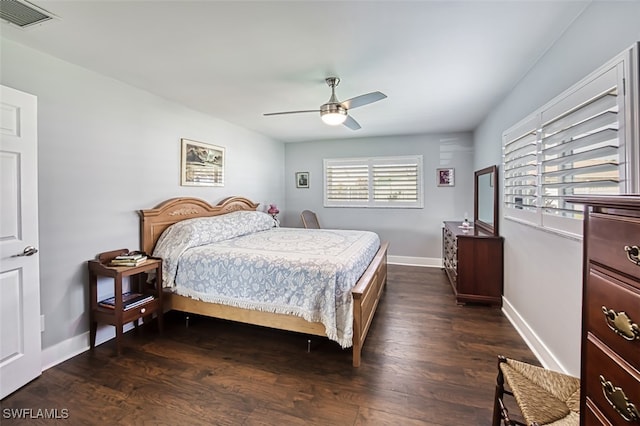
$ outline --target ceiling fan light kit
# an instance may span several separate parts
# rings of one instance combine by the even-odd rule
[[[335,87],[340,83],[340,79],[336,77],[330,77],[325,79],[326,83],[330,87],[332,92],[329,100],[324,104],[320,106],[319,110],[305,110],[269,113],[263,114],[266,116],[313,112],[320,112],[321,119],[326,124],[334,126],[343,124],[352,130],[357,130],[361,128],[359,124],[348,114],[348,110],[375,102],[387,98],[382,92],[373,92],[352,98],[343,102],[338,101],[335,92]]]
[[[339,104],[329,104],[329,103],[321,106],[320,112],[322,121],[327,124],[332,126],[339,125],[344,123],[347,117],[347,110]]]

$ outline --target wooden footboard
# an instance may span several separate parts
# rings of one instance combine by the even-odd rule
[[[387,258],[388,242],[383,242],[381,246],[368,268],[362,276],[352,291],[354,303],[353,314],[353,367],[359,367],[361,360],[361,351],[370,326],[387,280]]]

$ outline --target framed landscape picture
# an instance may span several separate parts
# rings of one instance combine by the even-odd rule
[[[224,186],[225,148],[183,138],[181,142],[181,185],[186,186]]]

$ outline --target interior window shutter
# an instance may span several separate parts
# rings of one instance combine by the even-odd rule
[[[535,210],[537,207],[537,138],[535,129],[531,129],[529,132],[515,139],[508,141],[505,147],[504,157],[505,161],[504,173],[505,187],[505,204],[511,208],[518,209]]]
[[[535,223],[538,221],[538,177],[539,173],[538,160],[538,134],[537,127],[538,119],[536,115],[524,120],[521,124],[505,133],[503,137],[503,172],[505,217],[510,217]]]
[[[618,96],[621,76],[618,67],[614,67],[567,97],[566,102],[560,102],[542,113],[541,146],[541,199],[543,215],[578,219],[582,217],[582,206],[564,202],[564,197],[571,195],[610,195],[619,194],[624,191],[622,166],[625,162],[624,137],[621,131],[624,116],[619,112],[624,109],[622,96]]]
[[[422,168],[423,160],[421,155],[414,156],[329,159],[324,159],[324,207],[360,207],[423,208],[423,178]]]
[[[634,140],[638,132],[637,109],[638,65],[637,46],[633,46],[503,133],[504,217],[525,222],[534,226],[571,236],[582,235],[583,206],[565,201],[566,197],[577,195],[615,195],[627,193],[639,187],[640,163],[637,153],[640,149],[640,142]]]
[[[397,159],[379,162],[374,161],[372,165],[372,184],[373,202],[382,204],[392,202],[396,203],[415,204],[421,200],[419,184],[421,180],[419,163],[417,158],[399,158]]]
[[[362,203],[365,204],[369,201],[369,167],[366,163],[360,162],[345,162],[325,160],[325,201],[330,206],[350,205]]]

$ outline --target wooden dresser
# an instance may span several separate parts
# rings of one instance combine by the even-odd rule
[[[584,237],[584,259],[581,366],[581,425],[640,425],[640,252],[640,196],[619,196],[615,197],[570,197],[568,201],[585,204]]]
[[[443,266],[449,278],[457,303],[482,303],[501,306],[502,302],[503,276],[503,238],[486,232],[478,227],[467,229],[462,228],[462,222],[455,222],[450,221],[444,222],[443,233]]]

